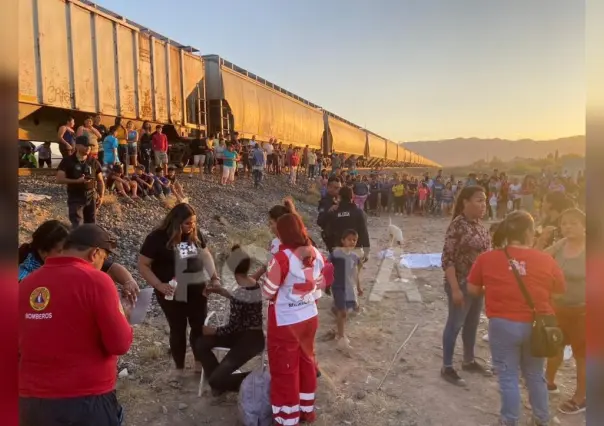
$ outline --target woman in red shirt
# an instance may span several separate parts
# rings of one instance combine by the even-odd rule
[[[295,148],[290,158],[290,184],[292,185],[296,185],[297,174],[299,163],[300,165],[300,160],[299,149]]]
[[[533,426],[547,425],[550,419],[547,386],[544,376],[545,359],[533,357],[530,348],[533,313],[526,301],[511,267],[516,268],[533,301],[537,313],[554,315],[554,311],[550,301],[553,294],[562,294],[566,291],[563,272],[550,255],[532,247],[535,233],[533,217],[528,213],[521,210],[509,214],[500,224],[493,237],[493,246],[505,248],[482,253],[476,260],[468,276],[468,292],[476,295],[485,294],[486,313],[489,320],[489,342],[493,361],[498,377],[501,398],[500,425],[518,425],[521,403],[518,370],[522,372],[529,395],[533,413]]]
[[[315,300],[316,290],[324,283],[323,272],[325,261],[320,252],[313,246],[302,221],[298,215],[289,213],[282,216],[276,221],[277,235],[282,244],[269,264],[262,285],[263,295],[269,300],[267,334],[267,343],[271,381],[271,402],[276,424],[296,424],[300,421],[313,422],[316,417],[314,410],[314,403],[317,380],[314,356],[314,340],[318,325],[318,312]]]

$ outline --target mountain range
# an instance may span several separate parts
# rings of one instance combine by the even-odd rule
[[[585,136],[573,136],[550,140],[537,141],[532,139],[510,140],[495,138],[491,139],[471,138],[461,138],[433,141],[401,142],[404,147],[438,163],[445,167],[466,166],[482,159],[489,161],[496,157],[503,161],[508,161],[517,157],[526,158],[543,158],[557,150],[559,155],[572,154],[585,155]]]

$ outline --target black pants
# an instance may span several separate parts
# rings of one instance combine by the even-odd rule
[[[143,165],[145,168],[145,172],[147,173],[151,172],[151,157],[152,153],[150,148],[141,148],[140,154],[140,158],[139,163]]]
[[[128,156],[128,146],[126,145],[120,145],[122,144],[118,145],[118,157],[120,162],[125,165],[129,159]]]
[[[101,395],[74,398],[56,399],[28,398],[23,397],[19,398],[19,426],[121,426],[124,417],[122,406],[117,402],[116,391]]]
[[[250,373],[233,373],[263,351],[265,344],[265,338],[262,330],[247,330],[223,336],[202,336],[195,344],[195,357],[201,361],[204,371],[205,376],[212,389],[218,391],[229,391],[234,392],[238,391],[243,380]],[[219,363],[212,350],[215,347],[220,347],[231,348],[223,360]]]
[[[68,213],[69,219],[73,227],[76,227],[84,223],[96,223],[96,199],[92,197],[87,199],[82,199],[68,200]]]
[[[253,169],[255,170],[252,170],[254,185],[257,188],[262,180],[263,171],[258,169]]]
[[[204,285],[189,285],[187,289],[187,303],[174,300],[170,301],[165,299],[164,295],[155,290],[155,294],[158,302],[168,321],[170,332],[169,340],[171,353],[177,369],[183,369],[185,365],[185,358],[187,347],[187,320],[191,329],[189,339],[190,347],[194,349],[196,341],[201,338],[204,323],[207,313],[207,298],[202,294]]]
[[[39,159],[38,161],[40,169],[41,168],[43,168],[45,164],[49,167],[47,168],[51,168],[52,164],[51,161],[53,161],[49,158],[47,159]]]
[[[315,165],[308,165],[308,177],[311,178],[315,176]]]
[[[137,182],[137,196],[142,197],[146,197],[151,194],[150,193],[151,191],[145,186],[144,186],[139,182]]]
[[[394,199],[394,212],[397,213],[404,213],[405,207],[405,200],[404,196],[395,196]]]

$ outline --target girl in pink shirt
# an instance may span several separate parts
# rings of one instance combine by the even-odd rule
[[[422,182],[418,190],[418,194],[419,206],[420,212],[424,213],[425,205],[429,194],[429,190],[426,185],[426,184]]]

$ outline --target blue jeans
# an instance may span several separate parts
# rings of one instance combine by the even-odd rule
[[[474,350],[477,332],[483,305],[483,296],[476,297],[469,295],[464,291],[464,302],[463,306],[456,306],[453,302],[450,291],[447,287],[446,293],[448,298],[448,316],[443,335],[443,367],[453,367],[453,362],[454,350],[459,332],[463,329],[462,333],[463,349],[463,359],[465,363],[474,362]]]
[[[548,425],[549,417],[548,394],[547,384],[544,375],[545,358],[536,358],[531,355],[530,349],[531,323],[516,322],[500,318],[490,318],[489,323],[489,341],[494,367],[497,373],[501,398],[501,419],[505,425],[515,426],[519,424],[521,405],[521,397],[519,385],[519,369],[522,373],[528,392],[534,418],[540,423]]]
[[[415,205],[416,197],[414,194],[410,194],[405,196],[406,200],[406,211],[408,215],[412,213],[414,210]]]

